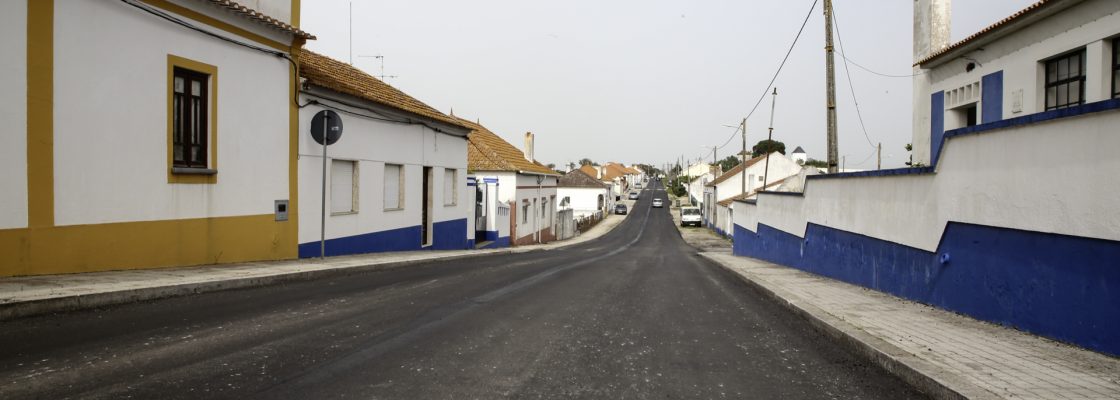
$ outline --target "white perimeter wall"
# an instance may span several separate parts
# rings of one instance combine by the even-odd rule
[[[1115,127],[1120,126],[1120,111],[1113,110],[1030,125],[951,138],[945,144],[937,174],[807,180],[804,197],[760,194],[757,207],[736,203],[735,223],[757,233],[758,222],[803,238],[807,221],[935,252],[947,221],[952,221],[1120,241],[1120,174],[1120,159],[1115,156],[1120,140]]]
[[[0,60],[0,103],[0,140],[3,144],[0,149],[0,186],[0,229],[19,228],[27,226],[27,112],[26,104],[27,98],[27,46],[27,1],[6,1],[0,3],[0,49],[6,50]]]
[[[930,165],[930,113],[928,99],[933,92],[948,91],[981,81],[982,76],[1003,70],[1003,118],[1007,119],[1044,111],[1045,65],[1042,61],[1079,48],[1086,48],[1086,102],[1105,100],[1111,97],[1111,37],[1120,33],[1120,2],[1113,0],[1089,0],[1031,25],[1008,36],[983,46],[983,51],[976,51],[968,54],[979,63],[973,71],[966,73],[965,68],[970,60],[956,59],[927,71],[932,84],[929,93],[925,93],[926,108],[913,110],[916,121],[913,135],[914,161]],[[945,129],[949,130],[961,127],[947,110],[945,118]],[[1012,110],[1018,91],[1022,91],[1022,111],[1017,113]],[[984,106],[981,101],[978,111],[978,120]]]
[[[573,209],[576,218],[592,214],[599,210],[598,205],[598,197],[603,195],[603,203],[605,208],[613,202],[608,189],[604,188],[600,189],[579,187],[560,187],[556,189],[558,202],[562,201],[564,197],[570,197],[570,203],[568,208]]]
[[[762,160],[746,168],[745,172],[736,173],[733,177],[716,185],[716,201],[720,201],[742,194],[743,190],[742,174],[746,173],[748,178],[746,184],[747,193],[762,186],[761,178],[767,170],[766,161]],[[799,173],[802,167],[787,157],[775,151],[770,157],[769,170],[766,181],[771,183]]]
[[[91,1],[60,1],[55,3],[54,90],[55,223],[63,225],[265,214],[272,214],[274,200],[288,199],[289,116],[289,62],[279,58],[223,42],[183,28],[119,2]],[[168,53],[218,67],[217,106],[217,184],[168,184],[167,148]],[[247,25],[242,19],[235,19],[234,24]]]
[[[474,189],[467,186],[467,139],[440,133],[421,125],[407,125],[387,122],[340,113],[343,120],[344,132],[342,138],[328,148],[328,159],[350,160],[358,162],[358,212],[353,214],[330,215],[330,165],[328,160],[327,239],[336,238],[421,225],[423,166],[432,167],[431,195],[433,223],[473,217]],[[313,116],[323,108],[317,104],[300,109],[299,148],[299,202],[300,222],[299,243],[319,240],[321,215],[322,147],[310,137],[310,127]],[[384,210],[384,167],[386,163],[402,165],[404,170],[403,210]],[[449,168],[457,170],[457,203],[448,207],[443,196],[444,171]],[[333,94],[334,98],[344,98],[349,103],[357,103],[361,100]],[[374,115],[370,110],[352,110],[361,114]],[[335,106],[339,105],[320,99]]]

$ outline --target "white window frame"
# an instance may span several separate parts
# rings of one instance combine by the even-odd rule
[[[444,204],[445,207],[450,207],[457,206],[458,190],[458,170],[453,168],[444,168]],[[447,187],[450,184],[451,190],[450,196],[448,196]],[[450,172],[450,180],[448,177]],[[451,183],[447,183],[448,179]]]
[[[359,164],[356,160],[340,159],[331,159],[331,174],[330,178],[331,194],[331,216],[357,214],[359,202],[358,200],[359,190]],[[335,182],[334,177],[334,163],[347,163],[351,164],[351,176],[350,183],[351,187],[350,210],[335,210],[334,203],[334,186]]]
[[[383,173],[383,179],[387,176],[389,167],[394,166],[398,168],[398,199],[397,207],[389,207],[387,203],[383,203],[383,211],[400,211],[404,210],[405,198],[404,186],[405,180],[405,168],[403,164],[384,163],[385,167]],[[382,187],[384,188],[385,183],[383,180]],[[385,198],[385,193],[383,193],[383,202]]]

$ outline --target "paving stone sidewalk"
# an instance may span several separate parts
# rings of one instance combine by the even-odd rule
[[[557,249],[593,240],[609,232],[627,217],[610,215],[589,231],[571,239],[544,244],[501,249],[392,252],[310,259],[132,270],[0,278],[0,321],[24,316],[81,309],[220,290],[260,286],[282,282],[313,279],[326,276],[400,267],[423,262],[506,253],[513,253]]]
[[[902,299],[886,294],[786,267],[750,258],[735,256],[726,251],[705,251],[700,254],[716,262],[811,321],[820,329],[856,351],[863,354],[936,398],[1003,399],[1120,399],[1120,359]]]

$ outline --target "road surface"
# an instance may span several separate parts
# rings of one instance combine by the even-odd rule
[[[680,239],[666,208],[649,208],[651,198],[665,193],[647,188],[625,222],[600,239],[562,249],[430,263],[390,270],[259,288],[220,292],[0,322],[0,398],[304,398],[423,399],[459,398],[684,398],[876,398],[895,399],[923,397],[902,381],[837,346],[796,317],[704,259]]]

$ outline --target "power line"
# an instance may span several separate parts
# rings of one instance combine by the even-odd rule
[[[845,61],[845,72],[849,85],[854,105],[859,123],[864,136],[870,146],[876,149],[876,145],[870,140],[861,112],[854,88],[854,84],[850,75],[850,69],[844,48],[841,32],[839,27],[838,20],[834,10],[833,15],[833,20],[842,57]]]
[[[814,1],[803,22],[798,32],[769,83],[762,93],[758,100],[746,117],[748,119],[751,117],[768,94],[773,85],[789,58],[802,33],[818,3],[818,0]],[[739,128],[735,128],[737,129],[732,133],[724,144],[713,150],[713,152],[726,146],[732,141],[737,133],[739,133]]]
[[[870,73],[881,76],[891,78],[909,78],[927,73],[925,71],[913,74],[903,75],[895,75],[882,73],[875,71],[863,66],[848,58],[842,52],[842,57],[848,62]]]

